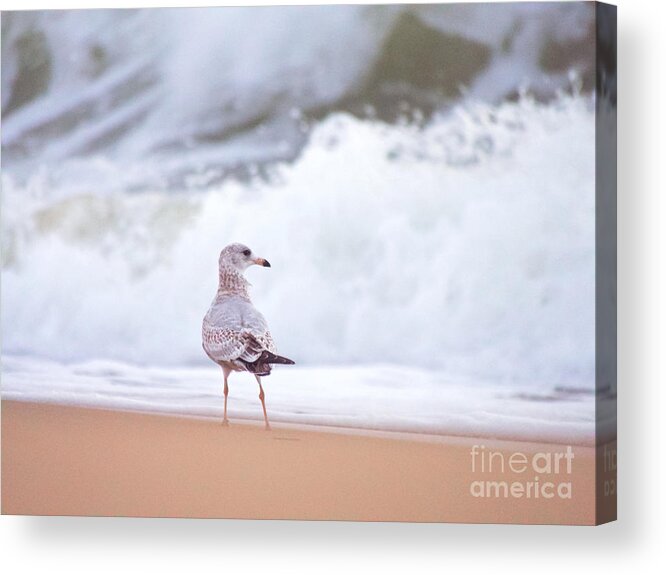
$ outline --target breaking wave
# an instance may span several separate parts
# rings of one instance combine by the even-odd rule
[[[3,352],[71,361],[105,358],[141,364],[191,364],[206,361],[200,349],[200,322],[216,289],[216,261],[221,246],[241,240],[272,262],[272,269],[249,269],[255,302],[268,319],[280,350],[301,364],[413,364],[476,380],[520,382],[532,385],[594,387],[594,104],[591,96],[577,94],[542,103],[528,98],[491,105],[463,102],[423,123],[398,121],[391,124],[346,113],[331,114],[315,125],[296,161],[275,164],[269,178],[217,180],[211,167],[195,172],[167,192],[150,178],[159,177],[161,164],[143,160],[119,166],[112,157],[72,158],[26,176],[3,169],[2,252],[2,318]],[[149,182],[141,193],[132,193],[133,181]]]
[[[575,72],[586,89],[593,90],[594,58],[594,7],[584,3],[516,3],[407,6],[352,6],[5,12],[2,16],[2,63],[3,161],[16,175],[30,173],[43,164],[56,168],[63,159],[100,154],[119,162],[150,158],[161,161],[160,177],[182,186],[183,175],[201,166],[243,171],[252,163],[296,158],[308,139],[310,127],[331,113],[341,112],[393,122],[412,108],[428,115],[464,97],[495,103],[526,88],[546,99],[570,83],[569,73]]]

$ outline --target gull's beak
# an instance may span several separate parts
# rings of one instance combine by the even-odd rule
[[[257,265],[264,267],[271,267],[271,265],[266,259],[260,258],[258,258],[252,261]]]

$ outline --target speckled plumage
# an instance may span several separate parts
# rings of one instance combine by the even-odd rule
[[[248,290],[250,285],[243,275],[242,251],[249,249],[239,244],[233,244],[222,251],[219,263],[219,283],[216,295],[203,321],[202,340],[204,350],[211,359],[220,365],[234,371],[253,371],[247,367],[261,358],[264,352],[277,353],[276,348],[265,318],[252,304]],[[261,376],[270,373],[270,362],[262,364]],[[241,259],[240,263],[234,259]]]

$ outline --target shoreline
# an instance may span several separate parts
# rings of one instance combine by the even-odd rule
[[[531,429],[526,436],[520,436],[517,432],[491,428],[478,433],[472,433],[467,424],[459,431],[446,428],[439,430],[433,430],[432,426],[424,425],[422,430],[411,424],[402,429],[390,429],[388,425],[374,427],[370,425],[355,425],[351,423],[335,423],[329,421],[313,421],[310,417],[301,421],[285,420],[285,413],[277,413],[268,405],[269,418],[272,426],[288,429],[358,435],[381,436],[389,438],[400,438],[426,441],[457,440],[484,440],[496,442],[533,444],[574,445],[578,447],[594,447],[600,438],[609,443],[617,438],[602,433],[590,436],[575,432],[567,436],[552,430],[536,436]],[[222,420],[222,409],[217,413],[211,413],[210,409],[179,411],[171,409],[111,403],[95,403],[84,400],[43,399],[32,396],[23,397],[11,392],[2,392],[2,401],[28,404],[60,406],[59,407],[176,418],[216,422]],[[229,419],[239,425],[263,425],[259,409],[248,409],[241,415],[233,412]]]
[[[524,383],[506,386],[476,382],[473,393],[462,380],[441,379],[435,370],[407,369],[401,365],[369,365],[347,366],[295,366],[291,369],[275,370],[265,384],[269,417],[273,423],[290,423],[306,426],[378,430],[444,436],[482,437],[593,446],[600,433],[606,435],[602,414],[599,422],[595,422],[595,396],[591,393],[571,393],[565,390]],[[212,367],[168,367],[140,366],[113,361],[92,360],[87,362],[62,363],[30,356],[22,357],[3,355],[3,399],[116,410],[196,416],[222,417],[223,401],[221,374]],[[249,420],[261,419],[261,406],[257,396],[256,383],[250,374],[239,374],[230,384],[229,413],[231,417]]]
[[[274,431],[280,430],[313,433],[325,433],[397,440],[433,443],[454,443],[465,445],[486,441],[498,445],[504,444],[508,446],[518,444],[530,446],[549,445],[565,446],[570,445],[580,448],[592,448],[588,440],[541,440],[529,438],[525,439],[517,437],[499,437],[489,434],[470,435],[464,434],[393,430],[368,427],[361,427],[303,422],[289,422],[269,420]],[[9,399],[2,399],[1,403],[12,403],[34,405],[39,405],[113,413],[138,415],[142,416],[171,418],[188,421],[196,421],[221,424],[222,415],[215,415],[162,411],[138,408],[108,406],[83,403],[71,403],[55,401],[40,401],[13,397]],[[263,428],[263,420],[259,418],[241,417],[229,417],[230,425]]]
[[[594,447],[575,446],[576,463],[569,479],[575,491],[571,499],[471,497],[471,482],[482,480],[507,480],[510,484],[532,478],[506,472],[499,477],[474,474],[470,467],[470,446],[479,445],[503,459],[515,452],[562,451],[559,444],[414,434],[275,423],[273,432],[265,432],[259,423],[235,420],[225,429],[213,418],[135,412],[2,400],[2,514],[135,516],[140,517],[202,517],[430,522],[595,524],[594,495]]]

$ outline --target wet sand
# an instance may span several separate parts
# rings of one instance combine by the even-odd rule
[[[490,440],[347,431],[276,425],[271,433],[249,422],[234,422],[226,429],[217,420],[168,416],[9,401],[2,401],[2,514],[294,519],[324,519],[377,521],[434,521],[480,523],[595,524],[594,448],[574,446],[571,473],[540,475],[538,487],[551,480],[556,488],[563,482],[571,483],[571,498],[527,497],[528,483],[535,483],[531,470],[519,474],[510,469],[509,458],[518,451],[529,460],[536,453],[564,453],[566,446]],[[488,480],[521,483],[512,496],[504,497],[501,486],[489,485],[487,497],[473,497],[470,491],[473,481],[478,494]],[[480,452],[495,452],[493,473],[482,473]],[[513,470],[521,470],[522,457],[513,459]],[[471,452],[475,443],[477,453],[474,473]]]

